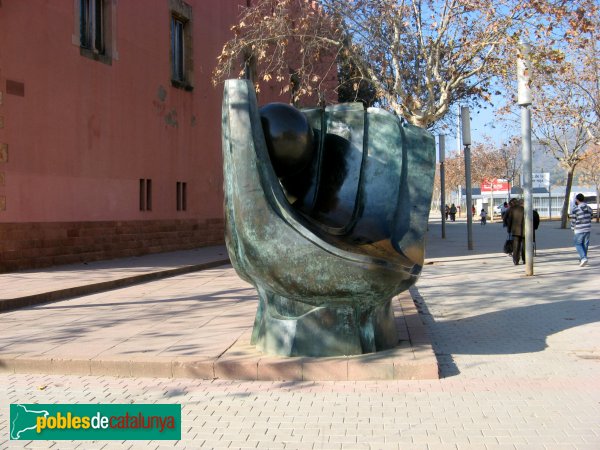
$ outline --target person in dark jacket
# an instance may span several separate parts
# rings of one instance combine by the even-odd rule
[[[524,236],[524,214],[523,201],[521,200],[510,206],[507,216],[507,230],[511,233],[513,241],[513,261],[515,265],[519,264],[520,257],[525,264],[525,249],[523,244]]]
[[[450,208],[449,211],[451,221],[453,221],[454,222],[456,217],[457,209],[454,203],[452,203]]]
[[[508,211],[509,207],[508,202],[504,202],[502,207],[501,208],[501,216],[503,224],[503,227],[506,228],[506,215]]]
[[[508,228],[508,224],[507,224],[509,212],[511,207],[516,205],[517,199],[512,198],[514,199],[510,199],[507,205],[503,215],[502,217],[503,221],[503,227]],[[510,236],[510,229],[508,229],[508,233]]]

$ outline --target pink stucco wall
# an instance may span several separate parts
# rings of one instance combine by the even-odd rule
[[[222,217],[222,166],[220,150],[220,115],[222,87],[213,87],[210,80],[215,61],[244,0],[186,0],[193,10],[193,34],[194,88],[191,93],[171,86],[169,46],[170,13],[168,0],[112,0],[116,13],[116,57],[110,65],[81,56],[79,46],[74,40],[74,0],[2,0],[0,8],[0,90],[2,94],[0,144],[8,144],[8,161],[0,164],[5,181],[0,193],[6,200],[6,211],[0,211],[0,222],[60,222],[69,221],[202,219]],[[139,178],[153,179],[153,211],[139,211]],[[187,182],[187,212],[176,211],[176,181]],[[6,93],[7,80],[24,84],[24,96]]]
[[[103,0],[111,8],[111,56],[93,59],[91,52],[80,49],[78,14],[80,0],[0,0],[0,273],[10,271],[184,249],[224,243],[221,140],[221,115],[222,85],[212,86],[211,73],[224,43],[231,37],[230,27],[237,21],[240,5],[247,5],[247,0],[127,0]],[[170,23],[172,11],[190,12],[184,4],[190,5],[193,48],[192,92],[172,86],[170,64]],[[259,103],[290,100],[289,95],[280,95],[281,86],[261,84]],[[140,179],[152,179],[152,211],[140,211]],[[176,182],[187,182],[187,211],[177,211]]]

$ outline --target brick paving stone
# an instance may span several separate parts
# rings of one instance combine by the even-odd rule
[[[430,450],[445,450],[456,449],[458,445],[452,445],[441,443],[443,444],[427,444],[427,449]]]
[[[285,448],[287,449],[308,450],[312,450],[315,446],[315,444],[311,442],[311,443],[294,442],[290,443],[291,442],[285,442]]]
[[[488,450],[486,449],[490,448],[483,444],[473,444],[469,443],[463,444],[460,443],[455,446],[459,450]]]
[[[359,443],[344,443],[346,444],[342,444],[342,450],[370,450],[371,446],[369,444]]]

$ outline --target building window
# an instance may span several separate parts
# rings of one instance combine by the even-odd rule
[[[139,211],[152,211],[152,179],[139,179]]]
[[[170,0],[170,36],[171,44],[170,49],[171,71],[171,78],[173,86],[187,90],[192,90],[193,69],[192,50],[192,14],[191,7],[181,0]]]
[[[73,43],[80,46],[80,55],[109,64],[112,64],[112,59],[116,57],[114,37],[115,9],[114,3],[110,0],[75,0],[75,7],[76,27],[73,39]]]
[[[185,53],[184,48],[184,22],[173,16],[171,22],[172,68],[172,79],[181,82],[185,82],[184,61],[184,57]]]
[[[176,182],[176,205],[177,211],[187,211],[187,182]]]
[[[80,31],[81,47],[91,50],[99,54],[104,54],[104,0],[81,0],[80,13]]]

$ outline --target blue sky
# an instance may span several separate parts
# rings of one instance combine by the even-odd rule
[[[509,131],[507,124],[498,120],[495,116],[495,106],[487,105],[487,108],[479,107],[471,107],[470,111],[471,117],[471,135],[473,144],[489,142],[490,138],[494,144],[500,145],[506,141],[512,136],[520,134],[518,124]],[[446,131],[446,151],[449,155],[456,150],[457,144],[456,134],[457,128],[456,122],[451,130]],[[457,112],[457,107],[455,104],[452,111]]]

